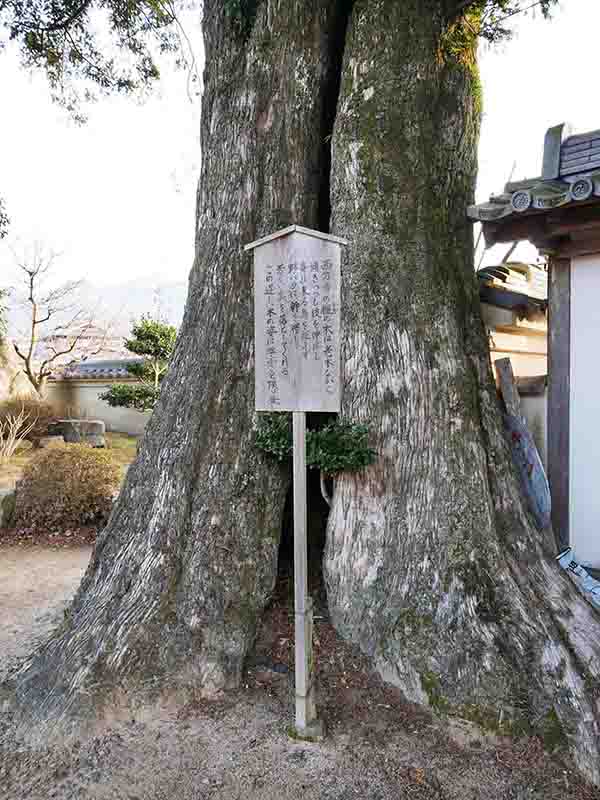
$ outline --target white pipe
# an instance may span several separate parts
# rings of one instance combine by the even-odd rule
[[[573,550],[569,547],[556,557],[561,567],[570,573],[574,581],[594,607],[600,609],[600,581],[595,579],[575,560]]]
[[[332,504],[332,499],[327,492],[325,482],[325,478],[321,469],[320,471],[320,488],[322,496],[330,508]]]

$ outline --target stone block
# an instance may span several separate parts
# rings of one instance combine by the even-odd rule
[[[35,447],[43,449],[50,449],[54,448],[59,447],[65,444],[65,438],[61,435],[48,435],[50,436],[41,437],[35,440]]]
[[[66,443],[85,443],[95,447],[105,447],[105,423],[99,420],[75,419],[62,419],[50,425],[49,433],[62,435]]]

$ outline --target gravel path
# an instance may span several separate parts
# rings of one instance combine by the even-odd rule
[[[85,570],[91,554],[91,546],[58,549],[45,546],[25,546],[9,545],[0,547],[0,682],[17,662],[29,653],[60,619],[62,613],[74,593]]]
[[[114,719],[92,738],[42,750],[28,750],[0,740],[0,795],[7,800],[244,800],[598,800],[596,791],[579,783],[571,771],[558,766],[532,742],[499,746],[479,741],[467,746],[448,738],[447,727],[432,718],[413,723],[402,715],[373,714],[368,724],[346,720],[343,726],[336,726],[320,745],[295,741],[285,734],[289,716],[274,697],[245,691],[229,695],[225,703],[209,708],[198,707],[186,719],[178,708],[139,709],[127,719]]]

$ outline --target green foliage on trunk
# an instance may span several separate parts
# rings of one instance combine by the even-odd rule
[[[337,420],[318,430],[307,431],[307,462],[309,466],[319,468],[323,474],[329,475],[341,472],[351,472],[361,470],[375,461],[376,453],[368,444],[369,432],[368,426],[341,420]]]
[[[308,467],[317,468],[327,475],[343,472],[357,471],[373,463],[377,453],[368,445],[369,431],[367,426],[343,420],[336,420],[317,430],[306,430],[306,458]],[[292,455],[293,446],[292,439],[291,416],[285,413],[265,413],[260,416],[255,437],[256,446],[265,453],[281,462],[289,460]]]

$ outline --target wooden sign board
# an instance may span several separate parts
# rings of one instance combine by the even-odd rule
[[[246,246],[246,250],[254,251],[255,370],[256,411],[291,411],[338,412],[341,402],[340,325],[340,267],[342,239],[298,226],[291,226]]]

